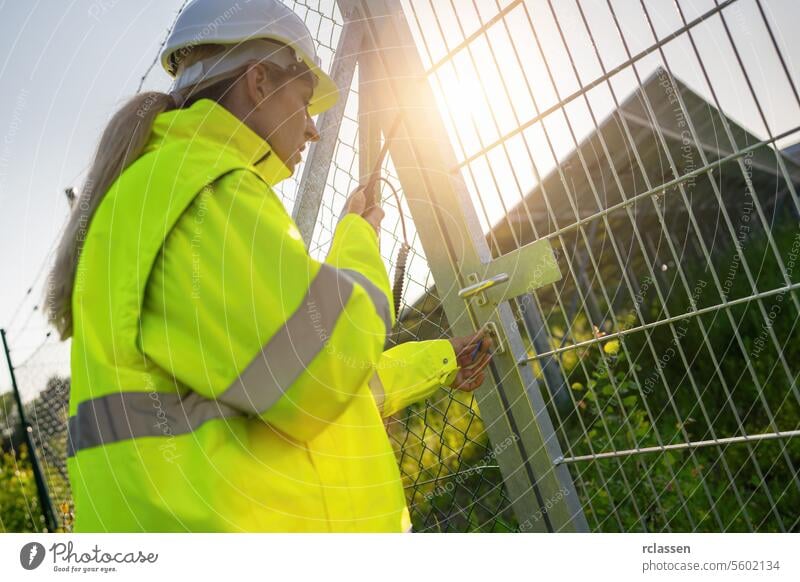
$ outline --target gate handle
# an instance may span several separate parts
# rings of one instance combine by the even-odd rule
[[[510,277],[507,273],[501,273],[482,281],[472,284],[458,291],[458,296],[463,299],[466,299],[472,296],[480,293],[499,284],[508,282]]]

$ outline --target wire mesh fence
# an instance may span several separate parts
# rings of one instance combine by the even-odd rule
[[[500,257],[535,240],[548,239],[556,254],[563,279],[511,302],[529,354],[517,364],[532,368],[564,456],[555,462],[568,467],[593,531],[798,531],[800,527],[800,392],[797,385],[800,340],[798,289],[800,155],[789,145],[799,140],[800,104],[790,54],[768,2],[760,0],[695,1],[403,0],[402,6],[447,130],[449,142],[493,256]],[[415,531],[516,531],[519,527],[495,456],[507,443],[489,441],[475,397],[443,390],[387,420],[386,429],[395,448]],[[69,529],[72,508],[63,464],[66,351],[50,338],[16,369],[61,526]],[[390,273],[402,241],[400,215],[405,216],[411,248],[406,286],[392,343],[451,336],[441,299],[453,289],[438,289],[403,195],[400,209],[386,191],[381,249]],[[345,109],[309,251],[315,258],[324,259],[346,196],[360,183],[358,67]],[[335,1],[285,2],[305,20],[317,42],[325,69],[332,65],[345,21]],[[291,213],[300,188],[301,167],[276,189]],[[4,443],[14,442],[14,415],[5,397]],[[402,192],[402,185],[389,158],[383,175]]]
[[[604,531],[798,531],[799,479],[797,326],[798,185],[800,166],[779,148],[797,140],[800,106],[795,82],[766,2],[742,0],[738,2],[408,2],[417,37],[461,161],[460,167],[495,257],[543,237],[556,249],[563,280],[516,301],[518,321],[528,332],[530,355],[521,365],[533,365],[561,444],[593,530]],[[746,117],[753,131],[733,120]]]

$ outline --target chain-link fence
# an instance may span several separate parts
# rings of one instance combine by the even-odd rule
[[[2,448],[1,478],[4,485],[0,498],[0,524],[4,531],[34,531],[49,530],[70,531],[73,518],[73,506],[66,466],[66,431],[69,398],[68,349],[48,335],[28,352],[28,356],[14,366],[13,371],[19,394],[19,402],[12,391],[0,392],[0,444]],[[22,401],[22,415],[18,405]]]
[[[415,404],[387,420],[386,427],[397,456],[415,531],[431,532],[465,531],[514,531],[516,523],[490,443],[483,427],[474,397],[442,389],[425,402]],[[442,338],[451,335],[446,317],[442,311],[433,279],[412,218],[407,206],[398,207],[389,187],[383,183],[382,194],[386,216],[382,224],[381,250],[390,273],[394,272],[399,249],[404,240],[400,212],[405,219],[408,241],[411,248],[407,263],[407,276],[398,321],[389,345],[410,341]],[[330,246],[335,228],[347,197],[362,181],[359,158],[359,69],[356,65],[326,182],[309,249],[312,256],[323,261]],[[305,18],[313,32],[316,20],[331,22],[323,28],[334,32],[324,40],[334,52],[345,24],[337,3],[318,2]],[[287,181],[277,187],[292,210],[300,186],[298,182]],[[383,166],[383,176],[398,189],[403,189],[389,158]],[[305,5],[299,2],[291,7],[303,17]],[[295,173],[296,177],[304,175],[301,167]]]
[[[484,431],[473,397],[441,390],[427,402],[417,404],[387,420],[386,426],[398,458],[415,531],[511,531],[516,527],[490,443]],[[56,340],[47,337],[42,345],[16,369],[18,382],[26,396],[26,407],[52,500],[62,527],[68,530],[72,520],[72,509],[65,469],[66,411],[68,380],[53,371],[68,366],[68,351],[58,347]],[[356,73],[327,180],[325,195],[310,249],[312,255],[321,260],[326,254],[340,213],[347,195],[358,185],[358,79]],[[408,262],[408,274],[401,312],[393,342],[444,337],[448,335],[447,321],[440,309],[433,281],[410,218],[405,208],[412,250]],[[343,20],[336,2],[285,2],[304,20],[314,36],[324,68],[330,69],[342,30]],[[388,200],[381,246],[390,270],[401,239],[399,215],[393,200]],[[278,185],[276,189],[290,213],[294,207],[303,170],[301,164],[291,178]],[[33,488],[27,491],[25,528],[38,529],[41,510]],[[19,426],[16,414],[8,423],[10,427]],[[387,177],[396,182],[389,163]],[[57,350],[57,362],[49,361]]]

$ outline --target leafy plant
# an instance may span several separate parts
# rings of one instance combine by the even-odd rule
[[[0,525],[5,532],[29,532],[42,531],[45,526],[38,497],[33,471],[28,456],[27,446],[22,445],[15,454],[11,452],[3,452],[0,461]]]

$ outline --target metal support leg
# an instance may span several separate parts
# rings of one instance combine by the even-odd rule
[[[545,356],[540,359],[542,375],[555,405],[560,413],[565,416],[570,410],[571,406],[568,389],[564,380],[565,377],[558,358],[553,356]],[[525,327],[533,345],[534,350],[539,353],[551,352],[552,348],[545,332],[545,324],[534,298],[530,293],[519,297],[520,309]]]

